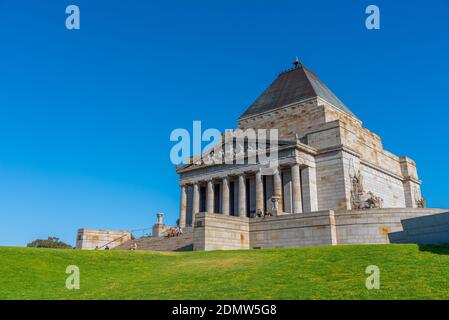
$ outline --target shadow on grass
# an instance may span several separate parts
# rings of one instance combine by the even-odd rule
[[[419,250],[422,251],[432,252],[433,253],[443,255],[449,255],[449,244],[447,245],[430,245],[418,244]]]
[[[187,245],[183,247],[178,248],[173,251],[177,252],[180,252],[193,251],[193,244],[188,244],[190,245]]]

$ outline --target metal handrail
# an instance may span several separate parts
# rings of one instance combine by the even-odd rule
[[[98,250],[107,246],[112,243],[125,237],[128,234],[125,234],[121,236],[97,248],[97,250]],[[136,229],[128,231],[132,236],[133,234],[133,232],[140,231],[151,230],[151,228],[142,228],[140,229]]]

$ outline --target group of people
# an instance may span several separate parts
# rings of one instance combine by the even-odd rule
[[[270,212],[263,212],[262,210],[258,209],[256,212],[256,217],[260,218],[261,217],[272,216],[274,215]]]
[[[94,250],[100,250],[100,247],[97,245]],[[106,247],[105,245],[104,250],[109,250],[110,249],[107,245]]]
[[[179,236],[183,234],[182,228],[178,226],[179,227],[173,227],[169,228],[166,232],[166,237],[170,238],[171,237],[175,237]]]

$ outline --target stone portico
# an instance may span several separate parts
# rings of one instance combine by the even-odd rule
[[[195,226],[195,213],[202,212],[218,213],[228,216],[234,216],[254,218],[258,212],[266,213],[272,211],[272,197],[279,197],[278,209],[275,213],[279,215],[291,213],[299,213],[316,211],[318,207],[316,172],[314,157],[315,150],[303,144],[286,143],[278,148],[279,157],[278,166],[272,174],[263,174],[260,164],[231,165],[227,164],[218,165],[192,171],[180,169],[177,171],[182,175],[181,184],[180,226]]]
[[[361,121],[324,84],[313,72],[296,62],[294,68],[281,72],[277,78],[242,115],[238,121],[238,128],[244,135],[247,130],[277,129],[279,139],[275,145],[269,145],[267,153],[278,152],[275,166],[259,161],[259,156],[252,153],[248,146],[252,139],[248,136],[242,152],[235,156],[232,163],[210,163],[202,160],[213,155],[210,151],[177,168],[181,188],[179,223],[182,227],[194,227],[195,233],[194,250],[265,247],[276,246],[330,245],[337,244],[337,221],[348,212],[362,212],[363,219],[371,218],[366,215],[383,209],[378,229],[379,237],[358,237],[361,243],[372,243],[374,239],[383,239],[388,244],[388,238],[384,235],[399,225],[401,215],[412,217],[442,212],[425,210],[425,202],[422,196],[415,162],[407,157],[399,157],[384,149],[380,137],[363,126]],[[273,236],[286,240],[282,242],[270,241],[259,247],[258,240],[274,232],[272,228],[283,228],[289,223],[296,225],[297,231],[278,232]],[[362,234],[369,229],[365,224],[351,223],[353,229],[343,231],[350,235],[353,231]],[[306,224],[314,225],[317,220],[322,228],[309,229],[310,233],[298,231]],[[265,224],[269,229],[256,232],[255,226]],[[382,229],[382,219],[393,221]],[[234,240],[243,245],[229,245]],[[206,223],[210,223],[216,227],[209,228]],[[340,243],[345,242],[340,235]],[[243,161],[236,161],[240,157]]]
[[[317,199],[315,165],[312,149],[302,144],[287,144],[279,147],[279,165],[270,176],[262,173],[260,164],[231,165],[225,164],[192,171],[179,169],[178,172],[182,174],[181,183],[181,205],[179,221],[181,226],[195,226],[195,217],[194,213],[203,212],[220,213],[226,216],[255,217],[257,212],[268,212],[272,206],[271,199],[275,196],[280,198],[278,209],[279,213],[298,213],[316,211],[318,207]]]

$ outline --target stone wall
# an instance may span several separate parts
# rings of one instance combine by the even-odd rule
[[[365,192],[371,192],[376,196],[381,197],[383,201],[382,208],[396,208],[415,207],[406,202],[406,191],[404,187],[404,178],[379,167],[377,167],[361,159],[359,154],[357,154],[349,150],[343,150],[342,154],[344,173],[344,180],[346,199],[348,199],[346,209],[352,209],[351,200],[352,181],[351,180],[354,175],[360,172],[363,178],[363,188]]]
[[[323,149],[342,145],[340,122],[338,120],[329,122],[315,126],[310,127],[307,133],[304,138],[305,143],[310,146],[319,149]]]
[[[383,199],[383,208],[406,208],[404,188],[402,180],[367,165],[361,164],[360,167],[360,171],[364,178],[364,186],[367,191],[371,191],[374,195],[379,196]]]
[[[401,221],[405,219],[420,217],[446,212],[448,210],[434,209],[422,209],[400,208],[398,209],[377,209],[367,210],[339,211],[335,212],[337,235],[337,243],[342,245],[355,244],[385,244],[390,243],[388,233],[402,231],[402,226]]]
[[[365,128],[359,120],[339,112],[333,108],[328,107],[327,112],[337,112],[339,115],[338,119],[340,130],[341,144],[355,151],[361,155],[361,159],[388,170],[396,174],[400,175],[401,173],[399,162],[399,157],[383,149],[382,139],[376,134]]]
[[[194,250],[228,250],[249,249],[249,218],[233,216],[226,216],[221,214],[207,213],[198,213],[195,218],[194,239]]]
[[[239,217],[225,216],[219,214],[201,213],[197,215],[197,224],[194,232],[194,250],[226,250],[260,248],[291,248],[311,246],[321,246],[363,244],[390,244],[389,234],[402,231],[401,221],[412,218],[435,215],[432,221],[424,230],[430,235],[434,232],[439,232],[448,226],[449,219],[446,215],[442,227],[434,222],[441,220],[440,215],[448,210],[436,209],[402,208],[392,209],[385,209],[356,210],[352,211],[345,210],[337,211],[328,210],[309,213],[277,215],[279,216],[249,219]]]
[[[289,214],[281,216],[251,219],[249,225],[250,233],[250,248],[291,248],[311,246],[328,246],[336,244],[335,220],[333,211],[322,211],[320,212],[297,214]]]
[[[277,128],[279,131],[279,138],[292,138],[297,134],[301,137],[305,135],[310,129],[310,127],[320,124],[325,123],[325,116],[324,107],[321,103],[319,106],[317,98],[311,98],[306,101],[277,109],[263,114],[259,114],[255,116],[239,120],[238,124],[238,128],[243,129],[251,128],[255,129],[260,128],[266,129]]]
[[[349,196],[346,192],[345,188],[346,182],[343,168],[342,151],[336,151],[316,156],[316,165],[318,206],[318,210],[343,209],[348,209],[350,205],[349,200]]]
[[[76,249],[89,250],[93,250],[97,247],[103,250],[106,248],[102,247],[106,245],[111,249],[127,241],[131,240],[131,234],[127,231],[100,230],[94,229],[83,229],[78,230],[76,245]]]

